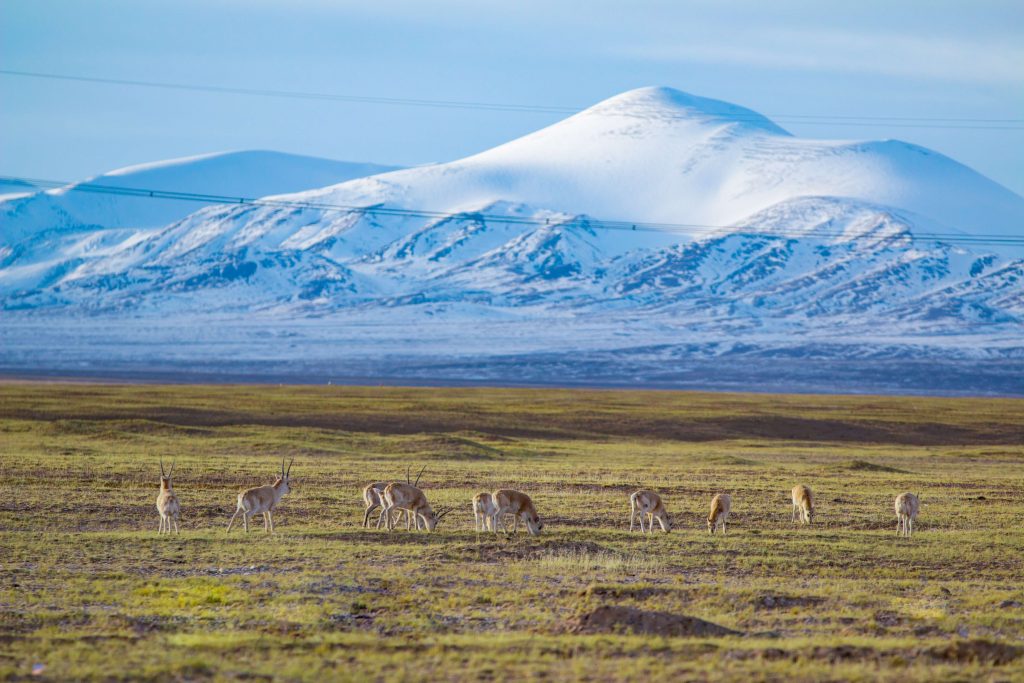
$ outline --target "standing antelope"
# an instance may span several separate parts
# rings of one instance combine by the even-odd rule
[[[630,520],[630,532],[634,531],[634,521],[639,517],[640,533],[645,533],[644,524],[645,518],[650,520],[646,533],[653,533],[653,524],[656,519],[663,531],[667,533],[671,530],[671,521],[660,497],[657,493],[647,490],[638,490],[630,496],[631,515]]]
[[[919,511],[920,505],[919,497],[912,493],[906,492],[897,496],[895,500],[895,511],[898,520],[896,534],[909,537],[913,534],[913,525]]]
[[[173,526],[174,533],[180,534],[178,523],[180,514],[180,504],[172,485],[173,461],[169,469],[165,474],[161,458],[160,463],[161,472],[160,491],[156,501],[156,505],[160,518],[159,534],[165,533],[170,534]]]
[[[477,532],[484,531],[494,531],[493,518],[496,511],[496,507],[491,494],[487,492],[480,492],[473,497],[473,508]]]
[[[716,494],[711,502],[710,513],[707,520],[708,531],[713,534],[715,529],[720,526],[723,534],[726,534],[726,523],[731,510],[731,496],[728,494]]]
[[[441,518],[453,510],[450,508],[440,512],[434,512],[429,504],[423,491],[413,485],[396,482],[391,482],[385,488],[382,494],[383,508],[381,515],[385,520],[388,531],[394,530],[396,520],[392,518],[391,512],[396,509],[409,511],[416,522],[416,529],[420,529],[421,518],[427,531],[433,531]],[[407,522],[407,528],[411,530],[411,523]]]
[[[286,471],[283,459],[280,474],[273,485],[250,488],[238,494],[236,510],[231,519],[227,528],[228,533],[240,511],[243,515],[245,533],[249,532],[249,519],[256,514],[263,514],[266,533],[273,533],[272,511],[283,496],[290,492],[290,470],[294,459],[289,463]]]
[[[792,511],[792,521],[795,522],[799,521],[805,524],[811,525],[814,513],[813,496],[811,489],[804,485],[800,484],[793,488],[791,493],[793,510]]]
[[[388,483],[386,482],[374,482],[365,486],[362,493],[365,506],[363,528],[369,528],[369,515],[375,509],[382,506],[381,496]],[[380,517],[378,520],[378,529],[381,521]]]
[[[509,533],[503,515],[512,514],[515,518],[513,533],[517,531],[519,519],[523,520],[530,535],[539,535],[543,525],[529,496],[521,492],[509,489],[499,489],[491,494],[492,502],[495,510],[492,516],[492,531],[496,534],[499,520],[504,531]]]

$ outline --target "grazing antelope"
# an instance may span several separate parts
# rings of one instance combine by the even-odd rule
[[[710,513],[707,520],[708,531],[713,534],[715,529],[720,526],[723,534],[726,534],[726,523],[731,510],[731,496],[728,494],[716,494],[711,502]]]
[[[660,497],[657,493],[647,490],[639,490],[630,495],[631,514],[630,521],[630,532],[634,531],[634,521],[639,517],[640,533],[645,533],[644,524],[645,518],[650,521],[646,533],[653,533],[653,524],[656,519],[663,531],[667,533],[671,531],[671,521]]]
[[[383,508],[383,491],[390,482],[375,482],[366,486],[363,490],[363,498],[365,505],[364,519],[363,526],[367,528],[369,527],[368,519],[371,512],[378,507]],[[379,516],[376,527],[379,529],[383,521],[383,510]],[[425,469],[425,465],[421,470],[417,477],[415,486],[417,486],[421,475]],[[411,483],[410,478],[411,468],[407,468],[407,483]],[[411,518],[411,513],[406,509],[407,523]],[[419,528],[419,523],[417,520],[417,528]]]
[[[895,511],[898,520],[896,534],[909,537],[913,534],[913,525],[919,511],[920,505],[919,497],[912,493],[906,492],[897,496],[895,500]]]
[[[427,531],[433,531],[440,520],[453,509],[450,508],[436,513],[432,510],[423,491],[413,485],[396,482],[391,482],[385,488],[382,494],[383,508],[381,515],[385,520],[388,531],[394,530],[396,520],[392,518],[391,513],[395,509],[409,511],[416,522],[416,529],[420,530],[420,520],[422,520]],[[411,529],[411,523],[407,522],[407,529]]]
[[[229,533],[239,512],[243,513],[243,520],[245,532],[249,532],[249,519],[256,514],[263,514],[266,533],[273,533],[272,510],[285,494],[290,493],[290,470],[294,460],[290,461],[286,470],[282,459],[280,475],[272,485],[250,488],[238,494],[236,510],[229,523],[227,530]]]
[[[180,534],[178,523],[180,514],[180,504],[172,485],[173,460],[169,469],[165,474],[161,458],[160,463],[161,473],[160,492],[156,501],[156,505],[160,518],[159,534],[166,533],[170,534],[173,526],[174,533]]]
[[[363,499],[366,506],[364,516],[363,526],[369,528],[369,514],[375,509],[383,506],[382,494],[389,482],[375,482],[366,486],[363,490]],[[383,516],[378,516],[377,528],[379,528],[383,521]],[[407,516],[411,513],[405,511]]]
[[[794,486],[791,493],[793,510],[792,513],[792,521],[795,522],[799,521],[808,525],[812,523],[814,513],[813,496],[811,489],[803,484]]]
[[[473,508],[477,533],[483,531],[493,531],[493,518],[496,511],[496,507],[491,494],[487,492],[480,492],[473,497]]]
[[[508,534],[508,529],[503,516],[509,514],[514,515],[514,528],[512,534],[517,531],[519,519],[523,520],[530,535],[539,535],[543,525],[529,496],[521,492],[508,489],[499,489],[491,494],[492,502],[495,510],[492,516],[492,530],[496,534],[499,520],[504,531]]]

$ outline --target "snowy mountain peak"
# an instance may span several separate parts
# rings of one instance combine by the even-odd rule
[[[716,125],[730,125],[750,131],[778,135],[791,135],[766,117],[752,110],[724,101],[702,97],[669,87],[659,86],[649,86],[628,91],[607,99],[581,112],[578,116],[618,116],[647,119],[652,121],[697,123]]]

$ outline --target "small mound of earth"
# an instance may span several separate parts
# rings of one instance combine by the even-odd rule
[[[740,635],[738,632],[698,618],[658,611],[648,611],[622,606],[601,606],[590,612],[571,618],[566,622],[564,630],[569,633],[582,634],[615,633],[626,633],[676,637],[714,637],[734,635]]]

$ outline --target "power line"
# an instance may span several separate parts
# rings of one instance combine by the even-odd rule
[[[637,221],[583,219],[576,217],[566,220],[533,217],[507,216],[468,211],[448,212],[390,207],[382,205],[360,206],[318,202],[244,197],[153,189],[121,187],[91,183],[70,183],[62,181],[11,176],[0,176],[0,180],[27,183],[37,187],[142,198],[187,201],[216,205],[236,205],[332,211],[378,216],[393,216],[441,221],[459,218],[478,218],[484,221],[513,225],[577,227],[604,230],[655,232],[670,234],[713,234],[723,230],[742,231],[781,237],[844,238],[846,234],[838,231],[818,230],[812,232],[789,230],[766,230],[764,226],[685,223],[664,223]],[[915,239],[969,245],[1024,246],[1024,237],[990,234],[973,234],[920,231],[912,234]]]
[[[406,106],[547,114],[575,114],[583,109],[561,106],[371,96],[227,86],[179,83],[73,75],[0,69],[0,75],[31,78],[199,92],[252,96]],[[768,114],[769,119],[806,125],[832,125],[866,127],[959,129],[982,130],[1023,130],[1024,119],[1000,119],[978,118],[828,115],[800,114]],[[761,117],[726,112],[731,119],[743,121],[762,121]]]

